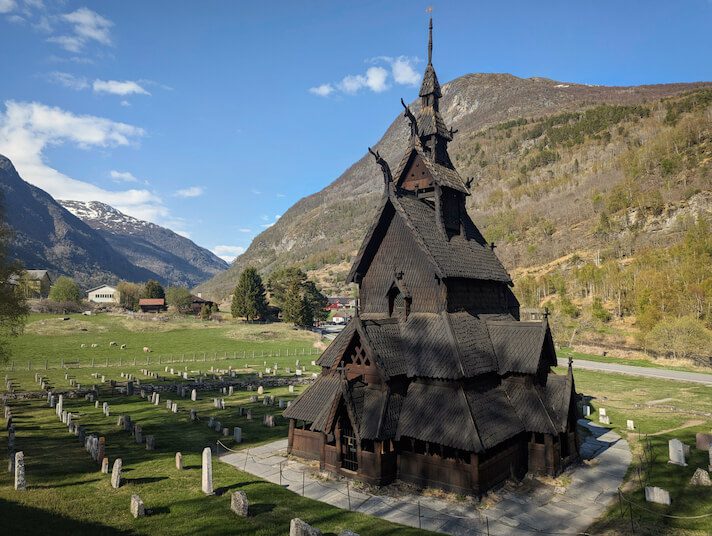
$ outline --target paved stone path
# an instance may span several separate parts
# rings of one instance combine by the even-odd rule
[[[526,493],[513,491],[500,492],[501,500],[490,508],[476,509],[469,505],[461,505],[435,498],[406,495],[395,497],[376,495],[353,490],[345,481],[330,480],[326,481],[315,478],[311,469],[296,461],[286,459],[287,439],[281,440],[259,447],[220,455],[220,460],[276,484],[282,484],[292,491],[343,509],[348,509],[383,518],[401,524],[453,535],[488,534],[495,536],[521,536],[535,534],[575,535],[582,532],[602,513],[615,498],[631,459],[628,443],[615,433],[588,421],[578,421],[592,433],[582,445],[582,456],[597,460],[590,465],[580,465],[567,473],[571,478],[571,483],[563,493],[556,493],[552,486],[541,486]]]
[[[574,359],[574,370],[577,368],[607,372],[619,373],[654,378],[684,381],[712,385],[712,374],[699,373],[648,367],[643,367],[604,362],[600,362],[577,359]],[[566,366],[562,359],[561,366]]]

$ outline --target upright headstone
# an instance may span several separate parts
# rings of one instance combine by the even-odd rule
[[[21,491],[26,489],[25,466],[24,457],[24,453],[21,451],[15,453],[14,460],[14,486],[15,490]]]
[[[108,474],[109,470],[109,459],[106,457],[102,458],[101,473],[106,474]]]
[[[627,430],[631,430],[629,431],[635,430],[635,428],[634,421],[629,419],[627,421]]]
[[[122,462],[121,458],[117,458],[114,463],[113,466],[111,478],[111,486],[116,489],[120,487],[121,483]]]
[[[701,432],[696,433],[696,449],[704,451],[708,451],[712,444],[712,434]]]
[[[701,468],[697,468],[690,481],[690,485],[695,486],[703,486],[708,487],[712,486],[712,481],[708,472]]]
[[[606,415],[603,415],[599,414],[599,422],[603,424],[610,425],[610,417]]]
[[[197,418],[197,413],[195,409],[191,409],[190,412],[190,419],[191,421],[195,421]]]
[[[156,392],[155,395],[154,403],[157,407],[159,405],[160,401],[160,393]]]
[[[143,443],[143,440],[142,427],[138,425],[134,425],[134,434],[135,444],[139,444]]]
[[[242,517],[248,517],[249,504],[247,496],[244,491],[236,491],[232,493],[231,500],[231,510],[239,516]]]
[[[178,404],[174,402],[173,401],[171,408],[172,413],[177,414],[178,412]]]
[[[240,427],[235,427],[234,430],[234,438],[235,442],[239,444],[240,443],[242,442],[242,431]]]
[[[191,392],[191,401],[197,401],[197,390],[195,389],[194,388]]]
[[[228,395],[231,396],[234,394],[234,388],[231,384],[228,389]]]
[[[289,393],[293,393],[295,392],[295,388],[294,385],[289,385],[288,390]]]
[[[182,454],[181,452],[177,452],[175,456],[175,461],[176,467],[179,471],[183,469],[183,463]]]
[[[96,445],[96,451],[95,457],[96,455],[95,461],[99,462],[104,459],[105,453],[105,444],[106,440],[103,436],[98,438]]]
[[[677,439],[669,440],[669,463],[681,466],[686,466],[683,444]]]
[[[152,435],[146,435],[145,440],[146,446],[146,450],[152,451],[155,450],[155,437]]]
[[[211,449],[207,447],[203,449],[202,456],[202,491],[207,495],[213,495],[212,463],[211,459],[212,457]]]
[[[131,496],[130,511],[134,518],[141,517],[145,515],[145,507],[143,502],[138,495],[134,494]]]
[[[658,487],[645,486],[645,498],[647,502],[651,502],[660,504],[669,505],[671,504],[670,495],[668,491]]]

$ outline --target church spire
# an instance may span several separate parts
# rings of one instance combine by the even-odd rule
[[[432,17],[430,17],[429,26],[429,31],[428,52],[428,65],[432,64],[432,30],[433,28]]]

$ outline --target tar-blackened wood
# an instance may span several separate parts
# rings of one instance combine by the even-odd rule
[[[571,367],[566,376],[552,373],[557,359],[547,319],[535,322],[519,322],[519,305],[511,289],[511,279],[465,210],[465,199],[472,181],[463,182],[446,151],[454,132],[446,126],[439,112],[440,86],[429,56],[420,92],[421,104],[417,117],[405,108],[411,125],[410,142],[394,172],[377,152],[370,151],[383,172],[386,185],[380,209],[353,264],[348,280],[359,284],[360,304],[357,314],[320,357],[322,376],[283,413],[290,421],[288,448],[293,455],[320,460],[320,468],[381,486],[399,478],[420,486],[437,487],[461,493],[481,494],[507,478],[521,478],[528,471],[555,475],[577,458],[576,420],[577,402]]]

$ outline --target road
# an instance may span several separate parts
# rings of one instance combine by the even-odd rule
[[[645,377],[682,381],[704,384],[712,386],[712,374],[699,373],[648,367],[642,367],[627,365],[605,362],[597,362],[578,359],[573,360],[574,371],[576,368],[606,372],[626,374]],[[565,366],[566,362],[562,359],[560,365]]]

